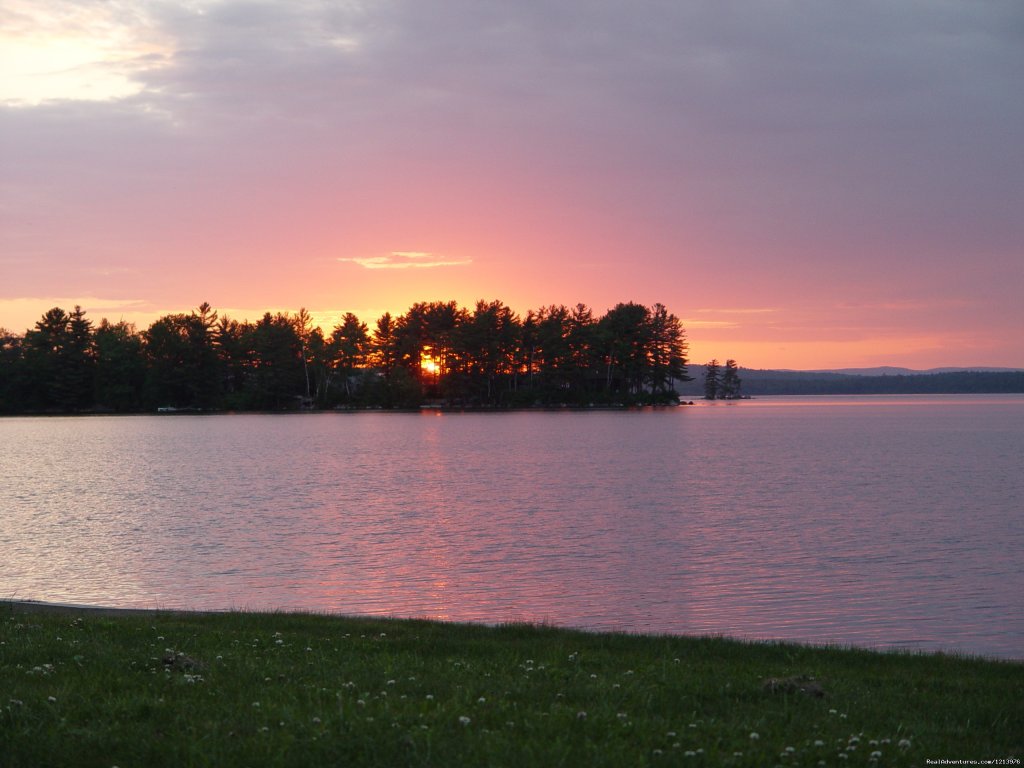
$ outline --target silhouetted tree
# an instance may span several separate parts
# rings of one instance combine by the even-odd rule
[[[587,402],[590,398],[590,393],[600,388],[600,367],[602,362],[601,347],[603,338],[602,329],[595,321],[592,310],[584,304],[578,303],[570,311],[566,328],[566,341],[568,354],[566,374],[568,386],[575,394],[574,399],[578,402]]]
[[[603,317],[600,322],[605,350],[606,370],[606,389],[610,392],[617,392],[628,396],[639,394],[648,371],[647,357],[650,341],[649,310],[644,306],[630,302],[618,304]]]
[[[370,339],[367,325],[359,320],[357,316],[350,312],[344,315],[342,322],[333,329],[328,345],[328,353],[332,368],[340,376],[346,400],[351,400],[353,393],[352,380],[357,372],[365,369],[370,355]]]
[[[152,406],[165,406],[199,408],[215,408],[220,402],[221,374],[218,353],[214,346],[217,315],[205,302],[194,313],[167,315],[158,319],[143,334],[148,367],[144,398]]]
[[[738,369],[736,361],[732,359],[727,359],[721,379],[718,396],[723,399],[737,399],[741,397],[741,380],[738,374]]]
[[[690,381],[686,368],[687,343],[681,321],[662,304],[656,303],[651,310],[649,317],[648,379],[653,398],[670,401],[679,397],[672,384],[676,381]]]
[[[37,409],[53,411],[73,411],[88,408],[93,404],[92,369],[94,363],[91,324],[81,307],[76,306],[70,315],[58,306],[48,310],[23,339],[23,370],[25,388],[22,394],[27,399],[28,410]]]
[[[421,391],[418,375],[418,366],[413,370],[408,362],[403,364],[403,348],[412,342],[399,328],[402,324],[389,313],[385,313],[376,322],[370,344],[369,365],[375,369],[377,377],[372,384],[372,401],[386,408],[401,406],[417,406],[421,401]]]
[[[248,330],[246,325],[226,317],[220,317],[214,331],[215,348],[217,353],[221,378],[222,405],[227,408],[234,409],[247,407],[246,382],[251,373],[253,364],[251,351],[248,345]]]
[[[519,336],[514,362],[514,389],[518,390],[519,376],[523,375],[525,379],[525,386],[529,393],[529,402],[533,402],[535,381],[535,374],[537,369],[536,358],[539,343],[538,328],[538,316],[533,310],[529,310],[520,325]]]
[[[76,305],[68,318],[66,346],[61,360],[64,373],[60,380],[60,407],[64,410],[81,410],[91,407],[94,402],[94,380],[95,358],[91,321],[85,318],[85,313],[80,306]]]
[[[301,352],[305,382],[305,396],[308,402],[311,398],[309,363],[308,359],[309,355],[308,347],[313,327],[313,321],[311,316],[305,308],[301,307],[294,317],[293,320],[296,332],[301,344]]]
[[[23,355],[23,339],[7,330],[0,327],[0,413],[16,412],[25,408],[27,398],[26,392],[25,365]]]
[[[713,400],[718,397],[720,389],[720,367],[717,359],[712,359],[706,366],[704,381],[705,399]]]
[[[142,395],[146,377],[146,364],[142,341],[134,325],[122,321],[114,324],[103,318],[94,333],[94,341],[96,358],[95,375],[95,391],[96,403],[99,407],[120,412],[136,411],[143,406]]]
[[[294,407],[302,399],[305,388],[305,370],[303,344],[293,318],[281,313],[272,316],[268,311],[255,325],[247,326],[246,341],[252,355],[252,368],[247,387],[251,404],[257,408],[271,410]]]
[[[329,386],[332,377],[330,352],[322,331],[319,327],[314,327],[308,334],[305,348],[307,360],[307,371],[312,383],[312,400],[315,405],[324,406],[328,404]]]
[[[447,377],[453,369],[458,370],[461,361],[455,346],[456,329],[467,319],[468,313],[455,302],[416,303],[397,322],[396,333],[399,362],[413,378],[420,381],[425,394],[435,397],[444,395],[448,384]],[[431,369],[424,369],[425,356],[431,361]]]
[[[460,362],[459,371],[462,380],[456,389],[461,395],[471,397],[474,401],[494,404],[497,400],[497,390],[502,379],[511,380],[519,334],[519,320],[509,307],[499,301],[478,301],[472,315],[462,320],[455,336],[455,353]]]
[[[536,327],[536,347],[535,362],[540,383],[538,394],[541,402],[565,402],[571,376],[572,356],[568,340],[570,324],[570,311],[563,305],[552,305],[538,309]]]

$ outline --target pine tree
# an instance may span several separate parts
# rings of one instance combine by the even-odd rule
[[[721,387],[720,374],[720,367],[717,359],[713,359],[706,365],[706,369],[704,381],[705,399],[714,400],[719,396]]]
[[[721,379],[719,391],[719,397],[723,399],[739,399],[741,396],[741,380],[738,375],[738,366],[734,359],[726,360],[724,372]]]

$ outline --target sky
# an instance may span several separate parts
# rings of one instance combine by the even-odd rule
[[[693,362],[730,358],[749,368],[1024,366],[1024,2],[990,0],[706,0],[279,0],[5,0],[0,8],[0,325],[20,334],[52,306],[84,306],[90,318],[134,321],[141,329],[163,314],[189,311],[205,301],[237,320],[306,307],[328,331],[348,311],[372,325],[384,311],[401,314],[416,301],[500,299],[520,313],[549,304],[587,304],[599,315],[619,302],[663,303],[684,321]]]

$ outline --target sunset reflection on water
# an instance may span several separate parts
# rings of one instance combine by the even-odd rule
[[[2,587],[5,597],[140,607],[289,609],[489,622],[537,621],[596,629],[726,635],[886,647],[939,648],[1024,658],[1024,581],[1016,559],[1024,544],[1018,509],[1024,490],[1018,459],[1024,452],[1024,398],[858,399],[772,400],[658,411],[484,414],[348,414],[7,419],[0,421],[0,498],[7,515],[0,537],[6,556]]]

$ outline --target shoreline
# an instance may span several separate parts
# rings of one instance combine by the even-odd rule
[[[2,598],[0,602],[0,613],[8,611],[15,614],[45,613],[49,614],[58,613],[104,617],[115,617],[119,616],[136,617],[153,615],[168,616],[212,616],[228,614],[233,611],[223,611],[147,608],[122,608],[109,606]]]
[[[455,627],[476,627],[496,630],[506,624],[500,623],[450,621],[409,617],[327,613],[309,610],[264,610],[230,609],[209,610],[172,608],[122,608],[111,606],[1,598],[0,603],[0,614],[59,614],[105,618],[176,617],[220,617],[236,615],[257,616],[288,616],[360,621],[411,622],[419,621]],[[577,632],[594,636],[619,636],[641,638],[672,638],[693,640],[718,639],[753,647],[791,646],[810,651],[844,651],[865,652],[882,655],[905,655],[940,658],[945,657],[988,662],[1024,665],[1024,657],[1007,657],[955,650],[925,650],[906,647],[875,647],[844,644],[822,644],[795,640],[764,638],[756,639],[715,634],[673,634],[596,630],[580,627],[540,624],[525,622],[523,626],[528,626],[557,631]]]

